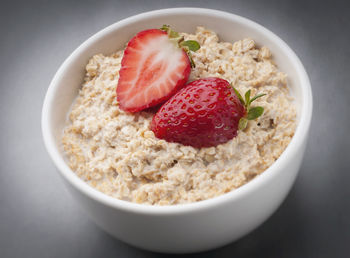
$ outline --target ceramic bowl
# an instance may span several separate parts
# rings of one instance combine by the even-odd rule
[[[233,14],[215,10],[196,8],[177,8],[153,11],[137,15],[118,22],[100,31],[84,42],[66,59],[57,72],[48,89],[43,106],[42,117],[42,129],[44,141],[48,152],[63,179],[78,205],[82,206],[93,221],[105,231],[123,241],[137,247],[158,252],[183,253],[203,251],[225,245],[240,238],[258,227],[276,210],[289,192],[298,172],[303,157],[312,115],[312,96],[310,84],[307,74],[300,60],[288,45],[276,35],[262,26],[250,20]],[[288,74],[288,83],[297,105],[298,119],[296,132],[288,146],[276,162],[263,173],[238,189],[213,199],[188,204],[169,206],[149,206],[132,203],[112,198],[94,189],[77,177],[67,164],[61,144],[61,138],[67,115],[82,83],[87,62],[96,53],[110,54],[124,47],[127,41],[139,31],[150,28],[157,28],[164,24],[169,24],[177,31],[194,33],[196,26],[202,25],[217,32],[221,40],[231,42],[247,37],[253,38],[259,46],[267,46],[273,54],[274,59],[280,70]]]

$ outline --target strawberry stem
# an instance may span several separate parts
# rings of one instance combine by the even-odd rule
[[[199,49],[200,49],[200,45],[197,41],[191,40],[184,41],[184,37],[182,36],[177,32],[172,30],[169,25],[164,25],[159,29],[165,31],[166,31],[168,35],[170,40],[176,44],[177,46],[185,51],[190,61],[191,67],[194,68],[195,66],[195,64],[192,57],[191,51],[195,52],[196,51]]]
[[[231,84],[232,87],[236,95],[240,101],[243,106],[245,107],[246,111],[246,115],[240,119],[239,124],[239,128],[240,130],[244,130],[247,126],[248,120],[254,120],[263,114],[264,110],[264,108],[260,106],[254,107],[251,108],[251,103],[257,99],[267,94],[261,93],[256,95],[252,98],[250,98],[251,92],[250,88],[245,94],[244,96],[244,100],[242,96],[236,88]]]

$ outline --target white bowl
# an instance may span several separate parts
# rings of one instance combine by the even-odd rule
[[[96,224],[112,235],[125,242],[140,248],[161,252],[179,253],[203,251],[227,244],[245,235],[263,223],[278,207],[285,198],[295,180],[303,157],[312,114],[312,94],[309,80],[304,68],[297,56],[280,38],[265,28],[249,20],[233,14],[214,10],[195,8],[177,8],[153,11],[141,14],[120,21],[102,30],[87,40],[72,53],[61,66],[51,82],[45,98],[42,114],[42,131],[47,150],[70,191],[79,204],[84,208]],[[169,24],[177,31],[194,32],[196,26],[201,25],[216,31],[221,40],[231,42],[247,37],[253,38],[260,46],[265,45],[271,50],[279,69],[289,75],[289,85],[298,105],[298,124],[295,134],[287,148],[275,163],[262,174],[237,190],[212,199],[189,204],[169,206],[149,206],[132,203],[112,198],[94,189],[78,178],[66,163],[61,144],[62,131],[71,105],[76,96],[83,80],[85,66],[90,57],[98,53],[109,54],[123,47],[128,40],[139,31],[149,28],[157,28],[164,24]]]

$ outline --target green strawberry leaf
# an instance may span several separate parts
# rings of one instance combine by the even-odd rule
[[[263,114],[264,110],[264,108],[260,106],[256,106],[258,107],[254,107],[249,110],[247,115],[247,119],[249,120],[253,120],[257,118]]]
[[[189,48],[188,49],[194,52],[200,49],[200,45],[197,41],[191,40],[186,40],[188,41],[184,41],[180,43],[181,46],[185,46]]]
[[[249,109],[250,103],[250,98],[251,90],[248,90],[245,94],[245,98],[246,108]]]
[[[167,31],[171,28],[169,27],[171,26],[164,24],[163,25],[160,29],[160,30]]]
[[[182,41],[183,41],[183,37],[177,32],[172,30],[169,25],[164,25],[159,29],[165,31],[168,35],[170,40],[175,41],[173,42],[178,43]]]
[[[242,117],[239,121],[239,122],[238,126],[239,130],[244,130],[246,128],[248,121],[248,119],[244,117]]]
[[[169,36],[171,38],[180,38],[180,34],[177,32],[170,29]]]
[[[239,100],[240,100],[241,104],[245,106],[245,102],[243,98],[239,92],[235,87],[233,87],[232,83],[231,85],[235,93]]]
[[[257,94],[257,95],[253,97],[250,101],[250,103],[251,103],[256,100],[256,99],[266,95],[267,94]]]

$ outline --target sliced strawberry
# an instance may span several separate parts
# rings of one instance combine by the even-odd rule
[[[178,46],[177,42],[171,41],[167,32],[159,29],[151,29],[140,32],[130,40],[124,52],[119,73],[119,79],[117,87],[117,99],[121,109],[131,112],[136,112],[154,106],[167,100],[187,82],[191,69],[191,63],[187,54],[182,48]]]

